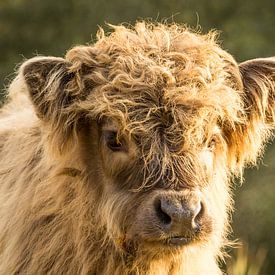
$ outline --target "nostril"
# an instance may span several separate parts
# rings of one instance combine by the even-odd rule
[[[204,215],[205,211],[205,207],[203,203],[201,202],[200,202],[196,210],[194,217],[194,221],[196,225],[199,224],[201,220]]]
[[[155,204],[155,208],[157,216],[160,220],[162,223],[167,225],[171,223],[172,220],[170,216],[166,213],[164,211],[162,207],[161,200],[157,200]]]
[[[195,197],[187,198],[189,197],[172,196],[158,196],[154,201],[153,208],[155,212],[155,218],[158,218],[159,226],[167,233],[178,236],[183,236],[193,234],[198,234],[202,229],[206,209],[204,204],[199,198]]]
[[[198,217],[196,216],[200,215],[200,213],[202,210],[202,203],[199,201],[196,206],[194,210],[194,217]]]

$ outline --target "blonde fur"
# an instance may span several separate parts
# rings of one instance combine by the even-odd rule
[[[193,274],[222,274],[216,262],[223,257],[223,248],[228,242],[226,237],[229,229],[229,215],[232,209],[230,181],[234,175],[241,175],[245,165],[254,164],[263,151],[264,144],[271,136],[275,118],[274,70],[275,58],[257,59],[238,65],[232,56],[219,47],[214,31],[204,35],[192,32],[184,26],[138,22],[134,27],[112,26],[113,31],[107,35],[100,28],[96,43],[85,46],[78,46],[69,50],[65,58],[37,57],[24,62],[9,89],[6,103],[0,113],[0,274]],[[162,189],[183,193],[195,189],[202,195],[212,221],[212,229],[193,244],[174,250],[152,247],[131,232],[142,232],[145,209],[150,209],[151,199]],[[104,127],[118,132],[118,139],[128,143],[128,153],[115,155],[102,145],[101,131]],[[215,149],[208,149],[212,139],[215,143]]]

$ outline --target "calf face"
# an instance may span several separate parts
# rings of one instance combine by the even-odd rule
[[[95,200],[96,210],[94,215],[105,231],[106,236],[117,249],[131,253],[166,257],[190,249],[207,247],[216,255],[225,241],[228,224],[228,213],[231,209],[230,176],[240,174],[245,165],[256,161],[274,126],[274,58],[256,59],[238,65],[233,58],[216,44],[214,34],[202,35],[192,33],[180,26],[153,25],[139,23],[132,29],[114,26],[114,32],[107,37],[101,32],[96,43],[89,46],[75,47],[68,52],[66,58],[38,57],[23,63],[20,73],[28,87],[30,98],[47,134],[48,147],[60,158],[70,154],[71,146],[77,146],[82,153],[81,173],[85,174],[95,195],[91,200]]]

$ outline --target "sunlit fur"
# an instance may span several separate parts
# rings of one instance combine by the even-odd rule
[[[65,58],[37,57],[24,62],[8,91],[6,103],[0,113],[0,274],[210,274],[221,274],[217,259],[222,259],[224,246],[228,243],[229,215],[232,209],[230,181],[234,176],[241,176],[245,165],[254,164],[262,153],[264,144],[271,136],[275,118],[274,70],[275,58],[257,59],[238,65],[232,56],[220,48],[216,41],[214,32],[204,35],[192,32],[183,26],[139,22],[134,27],[112,26],[111,34],[105,34],[100,28],[96,43],[85,46],[78,46],[69,50]],[[145,216],[150,214],[152,199],[162,190],[185,193],[195,190],[201,194],[212,222],[212,227],[195,242],[177,249],[162,247],[143,240],[153,235],[145,231]],[[101,134],[104,128],[119,131],[118,139],[127,143],[127,153],[112,153],[104,145]],[[215,149],[209,148],[209,142],[215,138]]]

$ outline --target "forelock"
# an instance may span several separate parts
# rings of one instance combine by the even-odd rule
[[[242,86],[237,64],[231,56],[220,48],[216,41],[216,34],[211,32],[206,35],[192,32],[188,28],[174,24],[168,25],[139,22],[134,27],[118,26],[110,26],[114,30],[107,35],[100,29],[97,42],[89,47],[72,49],[67,58],[74,60],[73,56],[80,55],[83,63],[87,66],[84,81],[92,90],[80,107],[89,111],[89,115],[96,119],[107,117],[117,121],[120,126],[120,132],[141,138],[146,158],[156,162],[157,157],[153,153],[162,151],[160,143],[165,144],[170,152],[177,150],[184,143],[191,153],[191,148],[199,148],[206,136],[215,125],[226,126],[229,131],[234,129],[234,123],[242,121]],[[167,171],[171,169],[162,161],[162,165]]]

